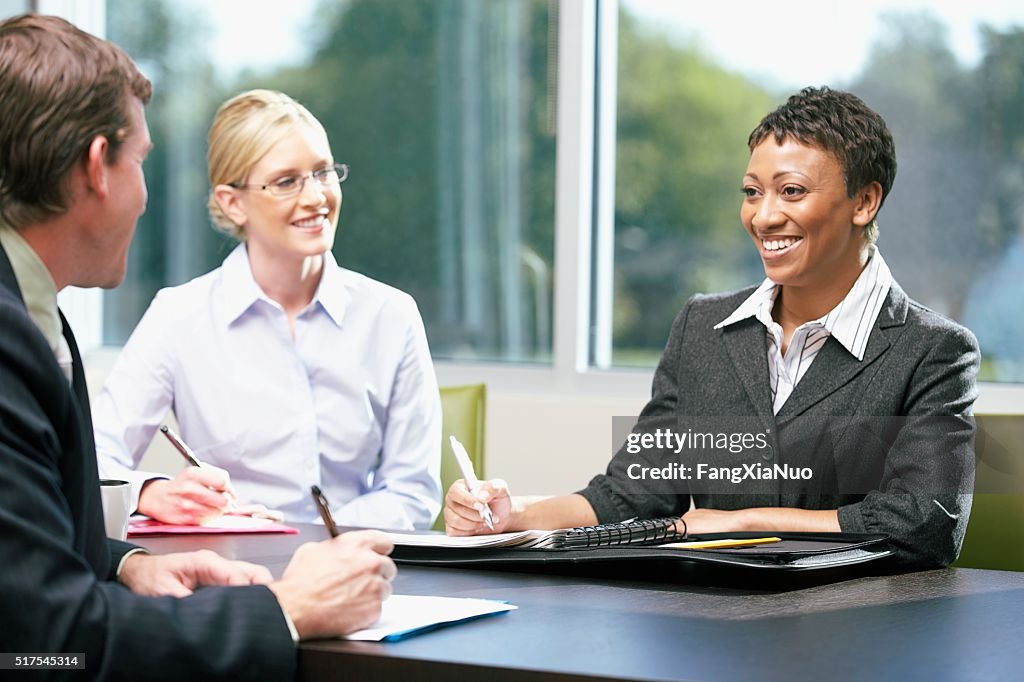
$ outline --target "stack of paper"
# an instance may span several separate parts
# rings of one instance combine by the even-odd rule
[[[412,534],[390,533],[390,537],[396,546],[458,549],[473,548],[483,549],[504,548],[521,548],[561,550],[624,545],[648,545],[680,540],[685,537],[676,530],[676,516],[643,520],[631,519],[621,522],[581,527],[550,530],[526,530],[517,532],[461,537],[450,537],[440,534]]]
[[[551,535],[552,531],[530,530],[516,532],[460,537],[454,537],[436,533],[413,534],[395,533],[386,533],[395,545],[406,546],[448,548],[490,548],[513,547],[529,547]]]

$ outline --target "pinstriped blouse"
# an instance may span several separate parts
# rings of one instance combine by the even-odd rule
[[[872,244],[868,262],[846,296],[837,306],[820,318],[802,324],[795,330],[786,353],[782,354],[783,329],[770,315],[780,287],[767,278],[735,311],[713,327],[719,329],[753,316],[767,327],[767,355],[774,414],[778,414],[799,381],[806,373],[829,336],[833,336],[851,355],[862,361],[869,336],[893,281],[891,273],[877,247]]]

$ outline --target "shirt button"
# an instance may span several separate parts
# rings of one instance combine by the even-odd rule
[[[766,461],[770,461],[773,457],[773,448],[769,443],[761,454],[761,458]]]
[[[312,459],[308,459],[306,462],[306,466],[307,470],[312,470],[314,466],[314,463]]]

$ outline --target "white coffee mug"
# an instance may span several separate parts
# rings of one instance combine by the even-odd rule
[[[131,493],[130,483],[124,480],[108,479],[100,479],[102,505],[105,525],[105,530],[107,537],[118,540],[125,540],[127,536],[127,530],[130,513]]]

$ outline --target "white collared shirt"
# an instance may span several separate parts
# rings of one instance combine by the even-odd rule
[[[804,376],[829,336],[833,336],[845,349],[859,361],[863,359],[869,336],[893,281],[891,273],[877,247],[871,244],[868,262],[843,300],[823,317],[802,324],[794,332],[784,356],[781,351],[783,339],[783,329],[772,317],[772,310],[779,290],[777,285],[767,278],[734,312],[713,328],[719,329],[750,317],[757,318],[767,329],[767,354],[774,414],[778,414],[800,380]]]
[[[440,508],[441,403],[422,321],[413,298],[395,289],[339,267],[330,253],[326,254],[321,282],[311,304],[296,317],[294,341],[283,309],[264,294],[252,277],[245,244],[241,244],[214,271],[181,286],[160,291],[128,341],[93,408],[100,475],[131,480],[136,503],[141,483],[163,474],[134,471],[167,410],[173,409],[183,439],[203,462],[227,469],[242,502],[258,502],[284,513],[287,522],[316,522],[319,517],[309,492],[312,484],[323,488],[338,524],[402,529],[429,528]]]

